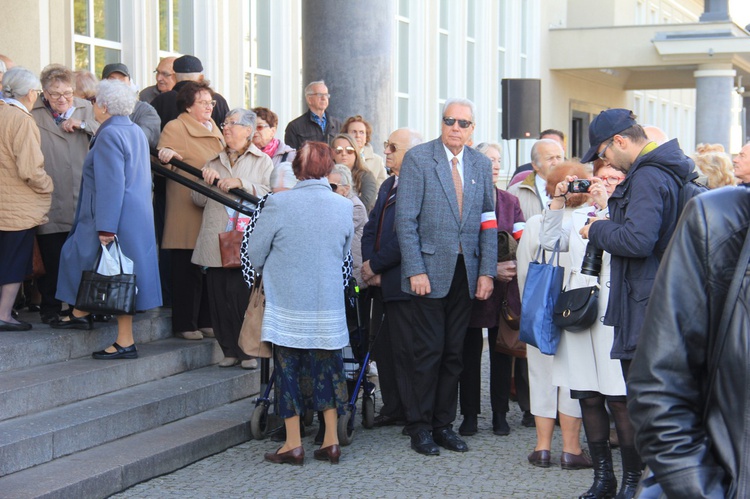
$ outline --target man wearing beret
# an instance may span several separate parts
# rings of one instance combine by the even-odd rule
[[[175,85],[172,90],[162,93],[155,98],[151,103],[161,118],[161,128],[163,129],[168,122],[176,118],[179,114],[176,103],[176,98],[177,94],[187,81],[195,81],[199,82],[204,80],[203,69],[202,63],[197,57],[190,55],[184,55],[174,60],[173,69],[177,83]],[[214,96],[216,103],[212,113],[212,118],[217,125],[223,123],[226,115],[229,111],[229,107],[224,97],[215,91]]]

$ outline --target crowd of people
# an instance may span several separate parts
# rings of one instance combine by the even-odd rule
[[[273,343],[280,416],[285,419],[284,445],[264,457],[270,463],[304,464],[299,418],[309,410],[320,413],[321,425],[314,458],[338,464],[341,454],[336,428],[349,396],[341,351],[360,322],[370,334],[384,402],[374,426],[402,425],[416,452],[427,455],[470,450],[465,438],[477,434],[482,395],[480,377],[485,329],[489,348],[492,432],[501,438],[511,432],[507,416],[514,391],[526,426],[536,427],[537,442],[527,461],[543,469],[552,465],[551,444],[556,423],[562,431],[562,469],[594,468],[593,485],[581,498],[634,497],[645,461],[667,493],[741,491],[747,486],[741,459],[711,452],[711,444],[677,442],[667,413],[673,410],[652,391],[677,387],[655,342],[682,353],[686,346],[654,325],[660,320],[699,345],[718,328],[716,310],[704,311],[703,280],[690,286],[693,311],[672,312],[648,305],[653,291],[676,303],[682,266],[673,262],[662,271],[668,254],[684,258],[700,275],[733,273],[713,269],[694,238],[712,230],[705,210],[719,202],[707,195],[701,213],[689,203],[690,219],[678,225],[683,184],[696,178],[709,189],[750,184],[750,143],[733,158],[719,144],[701,144],[690,158],[658,128],[639,125],[630,110],[603,110],[589,125],[590,148],[581,159],[566,159],[565,134],[553,129],[543,131],[531,149],[531,162],[518,168],[505,188],[500,188],[502,147],[493,141],[472,147],[477,117],[472,101],[448,98],[442,110],[440,136],[425,143],[418,130],[394,129],[383,146],[384,160],[372,144],[372,125],[360,114],[341,121],[327,112],[330,96],[324,80],[309,83],[304,90],[308,110],[287,125],[283,141],[276,137],[279,117],[266,107],[232,109],[204,78],[201,60],[191,55],[162,59],[155,71],[156,83],[137,94],[127,65],[105,65],[100,78],[53,63],[36,75],[1,55],[0,148],[0,331],[29,331],[33,325],[17,318],[13,308],[28,308],[53,328],[87,330],[108,319],[75,307],[81,272],[92,267],[100,247],[116,242],[135,265],[138,311],[170,305],[174,336],[192,341],[214,336],[224,354],[217,366],[256,369],[258,361],[238,346],[251,289],[261,276],[266,300],[261,340]],[[537,305],[523,299],[530,263],[542,252],[559,252],[566,289],[597,287],[598,320],[579,331],[563,330],[555,355],[547,355],[531,345],[517,347],[519,309]],[[202,177],[191,180],[226,196],[238,189],[261,199],[252,217],[181,184],[150,173],[153,161],[189,178],[175,160],[197,167]],[[92,354],[95,359],[137,358],[131,315],[118,315],[118,336],[111,346]],[[222,232],[244,231],[240,266],[225,264],[218,240]],[[681,415],[710,438],[727,439],[718,421],[705,422],[686,409]],[[694,374],[710,363],[685,351],[680,366]],[[696,458],[681,469],[680,445],[713,458]],[[619,446],[623,473],[618,489],[611,448]],[[702,410],[701,379],[694,380],[695,406]],[[652,363],[664,370],[658,384],[650,376]],[[600,256],[595,271],[585,262],[598,250]],[[744,204],[744,188],[727,193]],[[727,381],[721,377],[714,398],[722,396]],[[452,429],[459,407],[463,418],[457,432]],[[722,469],[721,478],[709,477],[708,467]],[[739,214],[732,227],[749,219]],[[349,297],[354,282],[360,297]],[[584,428],[588,452],[580,444]],[[695,309],[707,316],[694,320]]]

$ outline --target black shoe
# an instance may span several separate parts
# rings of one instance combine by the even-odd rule
[[[0,320],[0,331],[10,332],[13,331],[26,331],[32,329],[32,324],[26,322],[20,321],[17,323],[7,322]]]
[[[74,329],[89,330],[93,329],[93,321],[90,313],[86,316],[80,317],[71,316],[65,320],[60,318],[53,320],[49,323],[50,327],[57,329]]]
[[[522,419],[522,426],[530,428],[535,428],[536,426],[534,416],[529,412],[531,411],[524,411]]]
[[[104,350],[98,351],[93,353],[92,356],[95,359],[105,360],[118,359],[134,359],[138,357],[137,350],[135,344],[128,347],[122,347],[115,342],[112,346],[117,350],[111,353]]]
[[[92,318],[94,322],[99,322],[106,323],[110,321],[114,316],[112,315],[92,314]]]
[[[49,324],[55,320],[59,320],[60,316],[57,312],[43,312],[45,313],[40,313],[41,321],[41,322],[45,324]]]
[[[397,417],[380,414],[374,418],[373,423],[373,427],[381,427],[390,426],[403,425],[407,422],[401,417]]]
[[[439,449],[429,431],[425,429],[420,429],[411,436],[411,448],[417,452],[424,455],[439,455],[440,453]]]
[[[493,413],[493,434],[500,436],[507,436],[510,432],[510,428],[506,418],[506,413],[501,412]]]
[[[467,452],[469,449],[466,443],[454,432],[450,426],[437,430],[433,430],[433,439],[436,444],[449,450],[457,452]]]
[[[473,414],[474,415],[465,415],[461,424],[459,428],[459,434],[462,436],[471,436],[476,434],[478,430],[478,422],[477,415]]]

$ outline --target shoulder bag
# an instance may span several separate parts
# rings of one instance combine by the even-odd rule
[[[234,223],[231,231],[222,232],[218,234],[221,259],[223,268],[241,268],[240,248],[243,238],[244,232],[236,230],[239,217],[239,213],[235,210],[234,219]]]
[[[559,240],[556,245],[549,263],[547,263],[543,249],[540,244],[535,260],[530,263],[526,279],[522,301],[520,327],[519,334],[520,340],[539,349],[543,354],[554,355],[560,340],[561,330],[553,321],[553,313],[554,307],[562,290],[564,275],[564,268],[559,265]]]
[[[262,280],[262,276],[255,281],[251,291],[248,305],[245,314],[239,337],[238,344],[245,354],[259,358],[270,358],[272,354],[271,342],[261,341],[262,322],[265,309],[265,297]]]
[[[562,291],[554,307],[553,321],[556,326],[570,332],[578,332],[588,330],[596,321],[599,314],[598,303],[600,288],[598,281],[596,285]]]

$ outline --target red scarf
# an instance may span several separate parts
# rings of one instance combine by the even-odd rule
[[[280,140],[274,138],[261,150],[265,153],[270,157],[273,158],[280,144]]]

